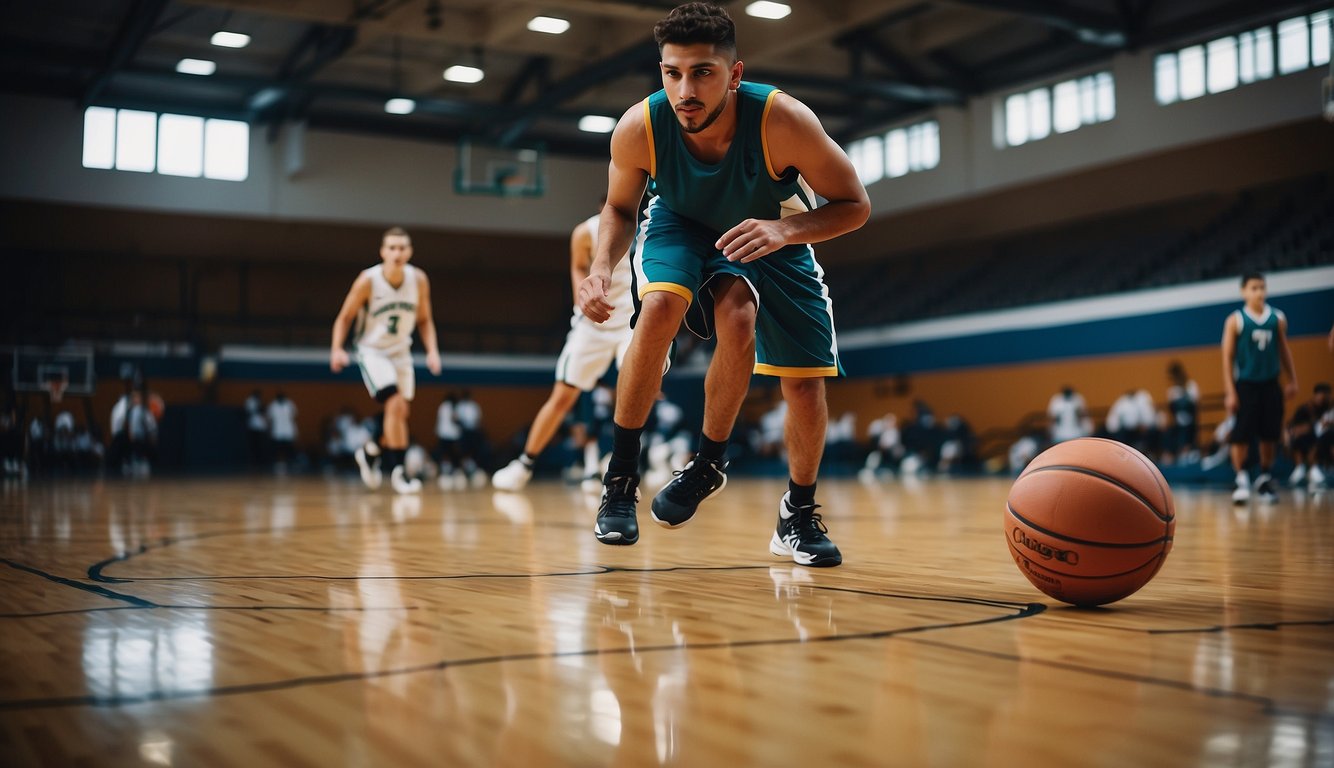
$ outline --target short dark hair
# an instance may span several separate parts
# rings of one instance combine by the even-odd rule
[[[1331,392],[1331,385],[1325,381],[1320,383],[1316,384],[1313,390],[1315,394],[1321,394],[1319,393],[1330,394]]]
[[[1265,279],[1264,275],[1258,271],[1248,271],[1243,274],[1241,280],[1241,286],[1243,287],[1250,281],[1254,279],[1264,281]]]
[[[411,239],[406,230],[399,226],[394,226],[385,231],[382,237],[382,242],[386,239],[392,236],[396,237],[399,236]]]
[[[735,26],[729,14],[722,8],[709,2],[689,2],[676,7],[654,27],[654,37],[660,51],[666,43],[685,45],[704,43],[729,51],[735,59],[736,47]]]

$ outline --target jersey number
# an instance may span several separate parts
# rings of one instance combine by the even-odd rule
[[[1273,336],[1273,332],[1269,330],[1259,329],[1253,329],[1251,339],[1257,346],[1259,350],[1264,351],[1269,344]]]
[[[388,334],[398,334],[398,325],[400,317],[397,315],[391,315],[388,319]],[[1263,344],[1261,348],[1263,349]]]

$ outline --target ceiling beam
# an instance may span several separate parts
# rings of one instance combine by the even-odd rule
[[[1118,24],[1115,16],[1088,10],[1052,0],[948,0],[952,3],[1007,12],[1034,19],[1054,28],[1071,33],[1082,42],[1096,46],[1115,49],[1124,47],[1127,41],[1125,30]]]
[[[83,105],[87,106],[101,96],[116,73],[133,59],[144,42],[148,39],[157,23],[158,18],[167,4],[167,0],[137,0],[129,10],[116,35],[107,60],[85,89],[81,100]]]
[[[504,146],[513,144],[546,112],[600,84],[634,74],[659,62],[659,53],[652,41],[647,39],[630,46],[611,56],[584,67],[568,77],[548,87],[537,99],[521,108],[514,118],[492,130],[490,136]]]
[[[955,89],[934,85],[922,85],[885,79],[872,76],[856,79],[818,76],[772,71],[759,71],[747,78],[785,88],[808,89],[817,91],[842,93],[854,96],[871,96],[891,101],[930,104],[959,104],[965,96]]]

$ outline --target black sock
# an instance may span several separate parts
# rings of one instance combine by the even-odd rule
[[[607,474],[613,476],[638,475],[641,438],[644,427],[634,428],[627,428],[613,423],[613,442],[612,453]]]
[[[726,438],[722,441],[716,441],[709,438],[701,432],[699,442],[697,453],[697,457],[706,460],[716,463],[721,463],[725,456],[728,441]]]
[[[789,478],[789,501],[792,506],[797,507],[807,507],[814,504],[814,497],[816,486],[814,482],[808,486],[799,485]]]

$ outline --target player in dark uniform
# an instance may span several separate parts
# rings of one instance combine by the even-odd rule
[[[663,89],[626,111],[613,134],[608,193],[595,261],[578,294],[583,314],[599,323],[612,314],[607,292],[613,264],[627,249],[642,192],[649,183],[650,201],[640,217],[634,257],[639,308],[633,337],[618,384],[613,448],[595,533],[604,544],[633,544],[638,538],[636,511],[640,438],[661,383],[661,362],[682,321],[699,336],[717,335],[717,346],[707,375],[704,419],[696,458],[653,499],[652,514],[657,523],[674,528],[689,522],[700,502],[721,490],[726,481],[726,446],[753,373],[778,376],[790,410],[785,431],[791,477],[769,549],[802,565],[838,565],[842,556],[827,536],[813,497],[827,423],[824,377],[841,375],[828,291],[811,245],[859,228],[869,216],[870,203],[850,161],[808,107],[771,86],[743,82],[732,20],[722,8],[706,3],[689,3],[676,8],[653,30],[660,49]],[[828,202],[816,208],[816,193]]]
[[[1266,304],[1266,280],[1260,273],[1246,273],[1241,281],[1244,306],[1230,314],[1225,323],[1222,339],[1223,376],[1226,409],[1236,415],[1236,423],[1231,433],[1231,459],[1236,475],[1233,503],[1244,504],[1251,498],[1252,484],[1246,468],[1250,442],[1258,439],[1260,473],[1255,479],[1253,489],[1260,500],[1270,504],[1278,499],[1271,473],[1278,441],[1283,426],[1284,398],[1296,396],[1298,390],[1297,375],[1287,340],[1287,322],[1283,312]],[[1287,384],[1280,386],[1280,370],[1287,375]]]

